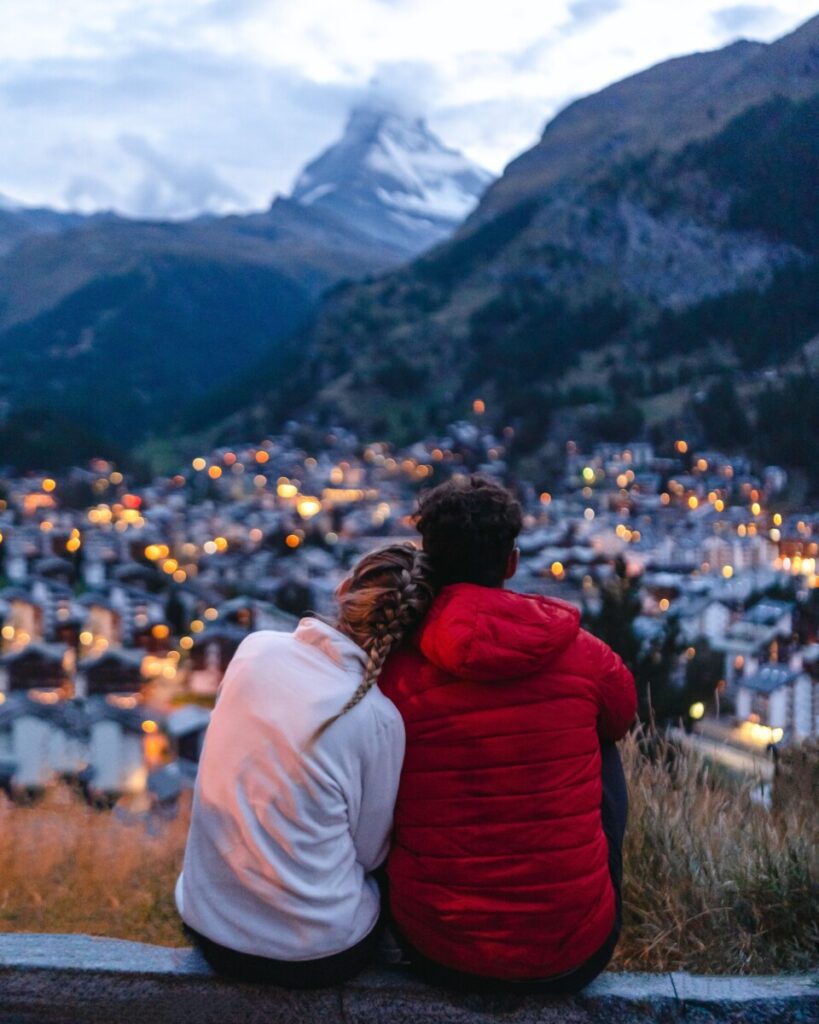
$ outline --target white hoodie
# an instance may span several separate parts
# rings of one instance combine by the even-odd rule
[[[294,633],[259,631],[244,639],[225,672],[200,761],[182,875],[176,885],[176,903],[183,920],[206,938],[237,951],[288,961],[317,959],[347,950],[373,929],[379,914],[378,886],[368,873],[385,860],[405,743],[403,722],[395,706],[375,687],[311,745],[310,738],[320,725],[341,710],[362,679],[367,656],[355,643],[319,619],[302,619]]]

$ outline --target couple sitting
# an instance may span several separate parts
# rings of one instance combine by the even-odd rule
[[[393,936],[403,959],[430,979],[462,987],[524,985],[552,993],[577,992],[603,969],[611,958],[620,928],[621,852],[628,801],[615,741],[625,734],[636,711],[632,675],[608,647],[579,628],[579,612],[566,602],[503,590],[517,569],[521,509],[509,492],[489,480],[475,477],[447,482],[422,496],[417,523],[424,550],[397,543],[365,556],[338,588],[338,621],[304,618],[293,634],[260,631],[243,640],[225,674],[201,759],[177,905],[190,933],[214,969],[233,976],[299,988],[343,983],[373,959],[385,934]]]

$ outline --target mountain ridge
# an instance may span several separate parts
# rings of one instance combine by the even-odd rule
[[[696,417],[692,404],[700,383],[725,373],[746,387],[756,369],[794,352],[819,331],[818,220],[815,184],[819,173],[819,17],[777,43],[736,45],[712,54],[675,59],[616,85],[574,106],[572,132],[592,139],[584,151],[572,156],[584,173],[569,174],[549,163],[556,130],[547,125],[542,142],[512,164],[456,235],[404,268],[335,293],[301,341],[301,384],[254,398],[253,409],[268,408],[267,425],[295,413],[350,426],[363,436],[405,441],[439,429],[480,396],[499,423],[513,424],[531,450],[584,423],[616,434],[617,409],[623,410],[622,423],[638,433],[649,409],[652,429],[675,428],[667,409],[680,409],[679,373],[688,374],[685,418]],[[631,117],[645,86],[656,111],[663,110],[663,88],[674,97],[678,122],[685,121],[687,103],[696,132],[682,133],[673,145],[620,145],[621,111],[601,112],[611,97],[635,90],[626,113]],[[714,109],[734,112],[709,119],[711,131],[702,130],[699,86],[680,96],[679,75],[691,81],[701,60],[721,74],[728,97],[709,86]],[[545,159],[551,184],[535,188],[528,164]],[[673,327],[677,340],[674,355],[663,351],[663,331]],[[594,112],[590,126],[577,124],[577,110]],[[584,381],[579,368],[591,366],[594,375]]]
[[[741,39],[720,49],[684,55],[660,63],[572,103],[546,124],[539,143],[507,164],[503,175],[489,188],[480,206],[461,229],[466,233],[521,199],[537,194],[573,173],[590,173],[596,160],[610,160],[613,155],[639,157],[654,148],[680,149],[687,143],[713,134],[740,113],[777,93],[799,99],[813,92],[819,67],[819,14],[790,33],[769,44]],[[615,114],[618,120],[618,132],[608,134],[603,130]]]

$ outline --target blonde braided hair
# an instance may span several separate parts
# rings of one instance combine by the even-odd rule
[[[346,586],[338,591],[339,613],[337,628],[361,647],[368,655],[364,676],[355,692],[339,712],[320,726],[313,736],[314,740],[324,733],[332,724],[358,704],[375,684],[389,654],[404,642],[425,617],[434,596],[429,565],[426,556],[411,543],[393,544],[365,555],[355,566]]]

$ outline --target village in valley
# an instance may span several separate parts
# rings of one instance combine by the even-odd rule
[[[398,451],[385,443],[364,443],[343,428],[320,431],[290,422],[278,436],[202,453],[174,474],[137,487],[114,464],[100,459],[59,476],[4,476],[0,482],[0,626],[0,785],[15,801],[31,802],[57,780],[69,781],[95,806],[170,807],[195,778],[197,758],[224,670],[245,635],[254,629],[292,630],[305,612],[332,615],[334,589],[360,554],[393,538],[416,539],[412,518],[419,491],[458,473],[485,473],[514,488],[524,508],[520,571],[510,586],[571,601],[583,608],[585,625],[610,640],[611,631],[628,631],[644,719],[650,716],[728,771],[758,779],[764,802],[778,750],[817,736],[819,697],[818,514],[789,507],[787,472],[773,465],[755,472],[746,458],[698,449],[681,437],[667,453],[646,443],[597,445],[587,452],[567,443],[563,471],[547,492],[518,475],[508,457],[514,429],[488,429],[483,401],[475,400],[471,415],[437,436]]]

